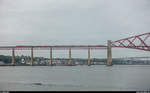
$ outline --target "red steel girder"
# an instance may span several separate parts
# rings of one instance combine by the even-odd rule
[[[137,49],[141,50],[150,51],[150,40],[148,43],[148,40],[150,36],[150,32],[147,33],[146,33],[139,35],[133,36],[119,40],[111,42],[112,47],[128,48]],[[0,46],[0,50],[9,50],[13,49],[18,50],[30,50],[32,48],[38,50],[47,50],[51,48],[57,50],[63,50],[68,49],[70,48],[75,50],[86,49],[90,48],[91,49],[107,49],[107,46],[103,45],[55,45],[51,46],[47,45],[36,46],[28,45],[18,45],[16,46]],[[138,44],[137,42],[138,40]]]
[[[15,46],[0,46],[0,50],[9,50],[13,49],[18,50],[30,50],[32,48],[36,50],[49,50],[51,48],[55,50],[65,50],[70,48],[74,50],[89,49],[87,48],[94,49],[106,49],[107,46],[103,45],[55,45],[51,46],[47,45],[36,46],[28,45],[30,46],[24,45],[19,45]]]
[[[129,48],[136,49],[147,51],[150,51],[150,41],[148,42],[149,37],[150,39],[150,32],[147,33],[142,34],[134,36],[133,36],[119,40],[111,42],[112,43],[112,47]]]

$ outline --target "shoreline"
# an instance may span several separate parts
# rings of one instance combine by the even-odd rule
[[[68,65],[64,64],[66,65],[31,65],[34,66],[52,66],[50,67],[55,66],[89,66],[87,65]],[[0,67],[9,66],[32,66],[30,65],[16,65],[6,64],[4,65],[0,65]],[[150,64],[114,64],[111,66],[108,67],[112,67],[114,65],[150,65]],[[106,64],[102,64],[100,65],[104,65]],[[93,66],[94,66],[94,65],[93,64]]]

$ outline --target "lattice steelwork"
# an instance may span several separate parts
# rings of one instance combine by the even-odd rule
[[[111,44],[112,47],[129,48],[142,50],[149,51],[150,51],[150,32],[143,34],[130,37],[115,41],[112,41]],[[18,46],[0,46],[0,50],[13,50],[11,49],[20,50],[30,50],[33,46],[34,50],[49,50],[51,48],[55,50],[62,50],[66,49],[68,50],[70,48],[74,50],[85,49],[87,50],[88,48],[93,49],[107,49],[107,45],[56,45],[52,46],[46,45],[38,46],[34,46],[30,45],[32,46],[16,45]]]
[[[149,38],[150,36],[150,32],[147,33],[143,34],[130,37],[115,41],[111,42],[112,43],[112,47],[129,48],[142,50],[149,51],[150,51],[150,42]]]

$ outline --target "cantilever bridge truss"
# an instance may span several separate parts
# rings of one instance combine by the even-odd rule
[[[143,50],[148,51],[150,51],[150,32],[146,33],[143,34],[130,37],[115,41],[111,42],[112,43],[112,47],[128,48]]]
[[[150,36],[150,32],[148,33],[143,34],[130,37],[115,41],[112,41],[108,40],[107,45],[58,45],[48,46],[50,45],[34,46],[30,45],[26,46],[22,45],[12,46],[0,46],[0,50],[12,50],[12,65],[16,64],[15,63],[15,51],[13,50],[31,50],[31,60],[30,65],[32,65],[34,61],[33,58],[33,49],[36,50],[34,49],[39,49],[41,50],[46,49],[50,50],[50,60],[49,64],[51,65],[53,64],[52,61],[53,57],[52,59],[52,50],[57,49],[57,50],[61,49],[65,50],[63,49],[69,49],[69,58],[68,63],[69,65],[73,64],[71,62],[71,50],[74,49],[87,49],[88,51],[88,63],[89,67],[91,65],[90,58],[90,49],[107,49],[107,65],[110,66],[112,65],[112,54],[111,49],[112,47],[127,48],[142,50],[146,51],[150,51],[150,42],[149,38]]]
[[[112,47],[124,48],[128,48],[141,50],[150,51],[150,32],[146,33],[143,34],[130,37],[115,41],[112,41],[111,44]],[[19,45],[15,46],[0,46],[0,50],[13,50],[11,49],[20,50],[30,50],[32,48],[39,50],[40,49],[45,50],[50,49],[50,48],[59,50],[60,48],[60,50],[63,49],[70,49],[68,48],[75,49],[89,49],[87,48],[94,49],[107,49],[107,45],[55,45],[51,46],[47,45],[36,46],[28,45],[29,46],[22,45]]]

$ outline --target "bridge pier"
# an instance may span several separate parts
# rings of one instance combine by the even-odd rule
[[[112,66],[112,55],[111,44],[111,40],[108,40],[107,43],[107,66]]]
[[[52,60],[52,48],[50,48],[50,60],[49,65],[53,66],[51,65],[53,65]]]
[[[33,47],[31,47],[31,59],[30,64],[32,67],[33,63]]]
[[[69,56],[68,65],[72,65],[71,58],[71,48],[69,48]]]
[[[88,66],[92,65],[91,64],[90,57],[90,48],[88,48]]]
[[[12,52],[12,63],[10,64],[15,65],[15,52],[13,47]]]

